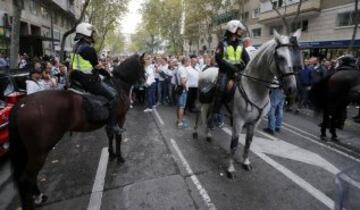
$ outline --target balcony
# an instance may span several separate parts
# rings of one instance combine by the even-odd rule
[[[280,18],[276,11],[272,10],[272,5],[267,1],[262,3],[261,4],[261,12],[258,19],[259,23],[269,23],[275,21],[280,20]],[[321,0],[304,0],[302,3],[300,11],[300,15],[303,16],[309,16],[314,15],[320,13],[321,5]],[[297,11],[298,3],[294,3],[290,5],[287,5],[286,10],[286,16],[292,16],[296,15]],[[283,14],[285,10],[284,6],[278,8],[279,12]]]

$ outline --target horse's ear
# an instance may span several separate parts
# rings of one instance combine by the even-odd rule
[[[143,52],[140,57],[140,60],[144,60],[143,59],[146,53],[144,52]]]
[[[299,40],[301,35],[302,29],[300,28],[295,31],[297,32],[294,32],[293,36],[296,37],[297,40]]]
[[[275,28],[273,31],[274,37],[277,42],[280,42],[280,38],[281,36],[277,31]]]

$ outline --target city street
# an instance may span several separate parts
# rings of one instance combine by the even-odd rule
[[[254,139],[250,156],[254,169],[249,172],[242,169],[240,161],[245,136],[240,137],[240,148],[237,153],[236,176],[233,180],[227,178],[225,172],[230,141],[230,126],[215,130],[213,142],[207,142],[202,134],[197,141],[192,138],[192,128],[178,129],[175,125],[175,107],[160,106],[153,113],[144,113],[142,107],[135,106],[127,115],[126,130],[123,140],[122,151],[126,162],[121,166],[115,161],[108,161],[106,136],[103,129],[88,133],[79,133],[67,134],[51,152],[44,167],[40,173],[39,180],[41,188],[50,198],[41,209],[58,210],[69,209],[185,209],[333,209],[336,198],[335,186],[335,174],[360,162],[358,150],[359,150],[360,137],[358,127],[346,126],[344,130],[339,132],[341,144],[320,142],[318,121],[303,114],[286,113],[283,130],[274,136],[262,132],[265,121],[260,124]],[[10,176],[10,165],[7,159],[1,161],[0,190],[0,209],[16,210],[18,200]],[[192,127],[194,120],[194,114],[188,114],[186,118]]]

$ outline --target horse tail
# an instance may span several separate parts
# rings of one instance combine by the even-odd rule
[[[13,177],[16,183],[17,184],[18,184],[25,169],[26,164],[28,157],[28,156],[25,145],[24,144],[20,137],[18,130],[17,120],[18,114],[17,116],[18,107],[19,106],[15,105],[12,110],[10,114],[9,123],[9,135],[10,151],[9,149],[10,159],[11,163],[13,172]]]

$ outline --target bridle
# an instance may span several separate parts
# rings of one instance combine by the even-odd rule
[[[293,66],[293,71],[288,73],[284,73],[280,70],[279,63],[279,56],[277,52],[277,49],[284,47],[287,47],[292,52],[296,50],[299,50],[300,48],[298,44],[297,40],[295,36],[291,36],[288,44],[282,44],[278,42],[277,41],[277,45],[275,48],[275,52],[274,57],[277,70],[277,71],[280,75],[278,79],[279,79],[280,82],[283,78],[290,76],[295,76],[296,74],[295,70],[294,72],[294,68]]]
[[[277,46],[275,47],[275,51],[274,55],[275,63],[277,71],[280,75],[278,79],[280,81],[281,81],[286,77],[292,76],[297,74],[296,71],[292,70],[294,71],[288,73],[284,73],[280,70],[279,63],[279,56],[277,52],[277,49],[284,47],[291,49],[291,51],[294,51],[299,49],[300,48],[297,41],[296,37],[292,36],[289,41],[291,41],[287,44],[282,44],[278,42],[277,41]],[[237,75],[245,77],[260,83],[267,85],[280,85],[280,83],[278,82],[270,81],[248,75],[238,72]]]
[[[288,73],[284,73],[280,70],[279,63],[278,64],[279,57],[277,53],[277,49],[284,47],[287,47],[293,51],[299,49],[299,45],[298,45],[296,37],[292,36],[290,40],[289,44],[282,44],[278,42],[277,41],[277,45],[275,48],[275,52],[274,56],[277,70],[280,75],[278,79],[278,81],[282,81],[283,78],[295,75],[296,74],[293,67],[293,71]],[[269,103],[269,101],[262,107],[259,106],[253,102],[252,101],[248,96],[248,95],[242,85],[241,82],[238,82],[238,89],[240,93],[244,98],[246,102],[257,109],[259,113],[257,117],[252,123],[256,123],[259,120],[264,109]],[[269,88],[271,88],[270,87],[266,85],[275,85],[280,86],[280,82],[269,81],[247,75],[240,73],[238,73],[239,76],[243,76],[263,84]]]

